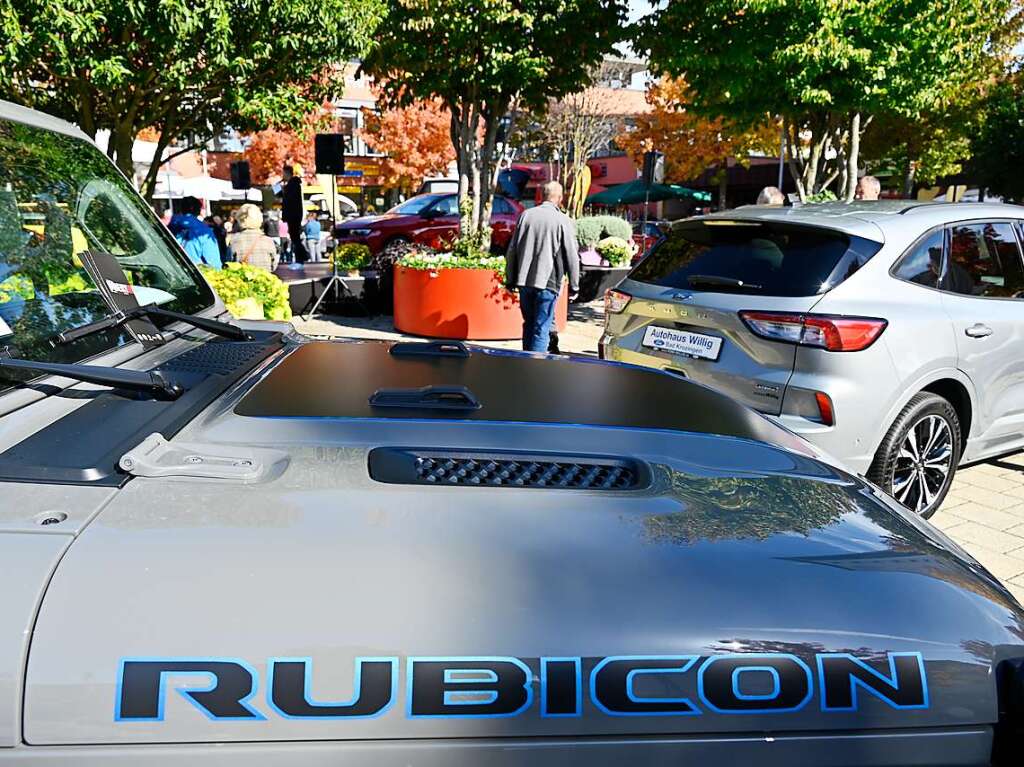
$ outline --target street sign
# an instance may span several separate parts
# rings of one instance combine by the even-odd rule
[[[361,170],[346,170],[337,175],[344,177],[362,177],[365,173]]]

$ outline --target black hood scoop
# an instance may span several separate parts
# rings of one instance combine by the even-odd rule
[[[646,488],[650,483],[650,474],[645,465],[635,460],[604,457],[514,453],[501,453],[398,448],[378,448],[370,451],[368,458],[369,472],[372,479],[383,483],[446,486],[474,486],[524,488],[606,490],[626,491]]]

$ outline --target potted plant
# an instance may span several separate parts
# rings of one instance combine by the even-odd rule
[[[224,303],[229,312],[236,318],[250,319],[288,320],[293,316],[289,303],[289,293],[287,285],[267,270],[256,266],[235,262],[226,262],[221,270],[201,266],[203,275]]]
[[[345,272],[351,277],[360,277],[360,270],[367,267],[371,260],[371,251],[366,245],[358,243],[346,243],[338,246],[334,251],[331,258],[337,265],[339,272]]]
[[[480,242],[470,237],[460,237],[443,251],[419,245],[412,247],[394,262],[394,326],[401,332],[428,337],[472,340],[506,340],[522,337],[522,319],[516,293],[507,290],[505,284],[505,256],[494,255],[482,248]],[[563,289],[556,307],[556,321],[558,329],[564,329],[567,319],[567,291]]]
[[[609,236],[599,241],[595,248],[605,265],[615,269],[628,268],[637,252],[638,248],[633,241],[614,236]]]
[[[580,217],[576,222],[581,264],[580,291],[577,301],[584,302],[595,300],[604,294],[605,290],[617,284],[628,273],[635,246],[632,241],[632,228],[629,222],[620,217],[608,215]]]

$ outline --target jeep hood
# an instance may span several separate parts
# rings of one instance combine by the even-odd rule
[[[994,664],[1023,654],[1024,626],[1018,606],[995,581],[930,527],[880,500],[869,487],[816,458],[787,432],[709,390],[657,373],[595,364],[476,352],[468,359],[394,358],[382,344],[308,344],[280,358],[226,396],[166,444],[156,440],[131,479],[80,533],[55,570],[34,628],[24,690],[24,739],[31,744],[160,743],[828,731],[993,724],[997,718]],[[716,711],[709,701],[707,659],[745,655],[807,671],[807,697],[782,711]],[[417,660],[453,664],[485,687],[499,666],[523,677],[530,705],[504,715],[426,715],[412,697],[460,680],[457,671],[429,677]],[[873,694],[880,682],[849,683],[855,706],[824,706],[822,670],[830,657],[849,658],[895,680],[895,659],[919,660],[926,688],[920,701]],[[367,408],[367,396],[382,387],[417,388],[441,383],[464,386],[482,403],[478,410]],[[640,664],[624,683],[624,708],[689,700],[697,712],[623,715],[600,689],[600,670],[623,660]],[[358,691],[388,667],[394,672],[388,702],[353,717],[294,714],[314,702],[358,702]],[[233,717],[215,717],[202,704],[242,678],[252,680]],[[134,676],[128,694],[121,685],[142,663],[166,664],[148,677],[159,706],[150,712]],[[750,699],[773,695],[770,672],[736,682]],[[285,673],[301,687],[290,703],[275,697],[272,676]],[[436,698],[454,704],[487,703],[489,693],[459,694]],[[576,696],[544,697],[556,673]],[[563,466],[543,484],[529,464]],[[505,469],[508,482],[486,486]]]

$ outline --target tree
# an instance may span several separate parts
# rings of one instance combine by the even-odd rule
[[[142,190],[151,191],[168,147],[179,154],[203,144],[229,126],[248,132],[273,124],[297,127],[311,110],[340,94],[344,80],[343,69],[329,65],[359,54],[369,41],[386,0],[60,0],[7,0],[0,10],[0,29],[5,33],[0,48],[0,97],[47,111],[77,123],[92,138],[101,130],[110,130],[108,153],[128,176],[133,176],[132,145],[142,129],[156,129],[159,137],[150,169]]]
[[[982,113],[986,116],[971,143],[973,155],[972,169],[978,181],[990,192],[1016,202],[1024,201],[1024,175],[1020,172],[1024,164],[1024,84],[1021,74],[1017,73],[1005,78],[992,88],[984,102]]]
[[[364,126],[361,135],[369,147],[386,155],[381,167],[383,185],[409,193],[426,177],[445,174],[455,157],[450,134],[451,117],[438,100],[433,99],[408,106],[377,111],[364,108]]]
[[[482,248],[489,245],[491,202],[499,166],[497,148],[502,131],[506,140],[518,113],[543,111],[549,101],[577,91],[587,85],[590,71],[622,36],[627,0],[389,0],[388,16],[377,32],[377,43],[362,65],[377,81],[388,106],[407,106],[418,101],[438,99],[451,115],[450,135],[458,169],[462,235],[474,238]]]
[[[314,137],[317,132],[328,132],[331,126],[330,105],[324,104],[318,109],[307,114],[299,128],[279,127],[272,127],[256,133],[251,136],[244,152],[245,159],[250,162],[250,168],[253,181],[258,184],[266,184],[279,177],[285,164],[300,165],[305,169],[312,169],[315,164]]]
[[[928,110],[938,111],[966,84],[983,77],[989,50],[1015,0],[860,0],[854,3],[847,0],[669,0],[669,4],[639,23],[637,46],[649,52],[654,71],[674,76],[685,76],[694,96],[693,107],[709,116],[726,115],[749,124],[767,113],[782,116],[788,133],[788,162],[802,200],[819,194],[838,178],[841,196],[852,200],[859,161],[859,143],[862,132],[874,114],[895,114],[913,118]]]
[[[635,127],[620,134],[615,142],[639,164],[645,152],[654,149],[664,152],[666,179],[679,183],[696,179],[710,167],[718,165],[719,209],[726,208],[727,160],[732,157],[745,166],[749,164],[749,155],[754,152],[770,153],[777,150],[779,139],[779,125],[766,114],[754,125],[723,117],[708,117],[692,109],[693,95],[682,78],[666,78],[649,85],[646,97],[652,108],[650,113],[635,117]]]
[[[940,178],[961,172],[964,162],[971,157],[971,134],[976,127],[977,115],[959,110],[942,114],[922,114],[917,120],[895,115],[880,115],[865,131],[862,139],[861,152],[868,173],[880,169],[890,170],[902,176],[901,190],[904,197],[911,198],[917,185],[930,185]]]

